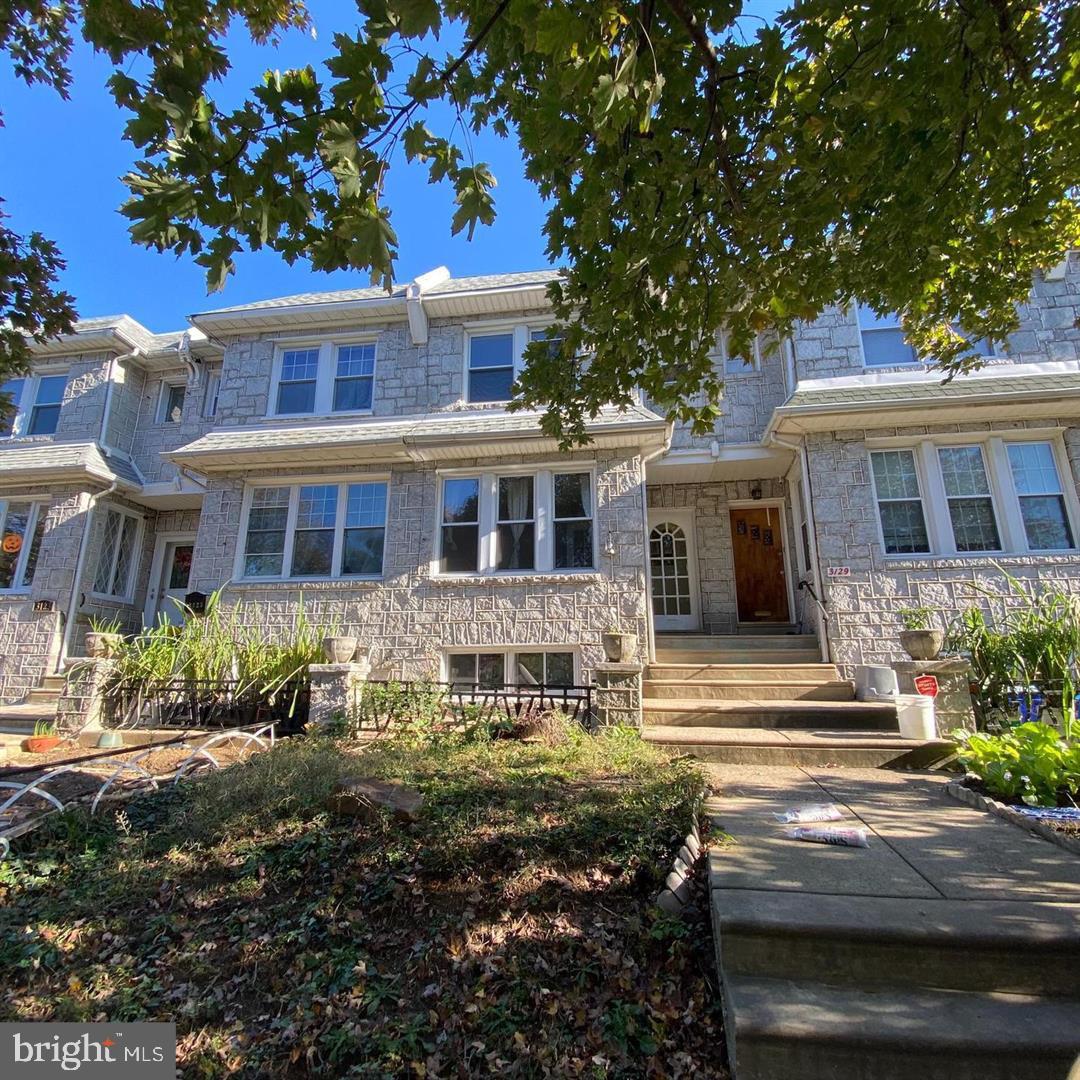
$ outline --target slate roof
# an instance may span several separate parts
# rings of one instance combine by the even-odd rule
[[[130,487],[142,487],[143,478],[133,464],[118,457],[106,457],[97,443],[91,441],[51,442],[20,444],[16,441],[0,449],[0,476],[6,483],[35,482],[44,478],[70,473],[74,478],[92,477],[107,483],[118,480]]]

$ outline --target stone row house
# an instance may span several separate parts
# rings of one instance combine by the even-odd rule
[[[814,634],[820,655],[850,677],[856,665],[898,658],[899,608],[926,604],[948,616],[975,595],[971,586],[1001,586],[1005,575],[1080,583],[1080,259],[1073,255],[1035,280],[1016,335],[998,347],[976,343],[987,365],[948,384],[918,361],[895,322],[854,307],[831,310],[775,347],[716,359],[727,381],[722,417],[706,438],[669,423],[645,403],[604,411],[589,424],[590,445],[568,454],[540,432],[537,414],[505,410],[524,347],[548,331],[547,272],[454,279],[441,268],[389,293],[375,288],[294,296],[197,314],[183,332],[154,335],[128,316],[82,320],[74,333],[34,349],[33,373],[3,386],[13,403],[0,451],[0,699],[14,703],[81,652],[90,618],[116,618],[127,632],[179,615],[175,599],[220,590],[269,636],[288,630],[302,604],[311,619],[348,628],[386,676],[485,683],[586,683],[603,657],[601,635],[610,628],[636,633],[642,662],[652,658],[657,634],[726,635],[769,629]]]

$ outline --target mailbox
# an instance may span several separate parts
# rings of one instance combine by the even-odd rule
[[[207,598],[207,594],[198,591],[187,593],[184,598],[184,603],[193,615],[202,616],[206,614]]]

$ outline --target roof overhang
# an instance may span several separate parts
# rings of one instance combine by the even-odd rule
[[[302,427],[243,427],[218,430],[162,456],[173,462],[201,473],[228,473],[274,466],[386,464],[397,462],[446,462],[558,453],[559,441],[541,432],[539,413],[489,414],[463,413],[402,420],[315,424]],[[623,413],[609,409],[585,426],[591,440],[587,449],[620,449],[645,454],[661,450],[667,445],[670,427],[663,419],[636,407]]]
[[[91,483],[107,486],[115,484],[118,490],[137,493],[141,486],[137,482],[114,471],[96,443],[88,441],[84,442],[59,443],[53,442],[26,445],[10,444],[0,450],[0,486],[6,487],[17,486],[24,487],[42,484]]]
[[[672,450],[646,465],[646,483],[698,483],[779,478],[785,476],[793,464],[794,452],[787,448],[757,444],[724,445],[715,443],[713,449],[684,448]]]
[[[135,339],[119,325],[115,325],[84,331],[76,330],[75,332],[51,338],[42,343],[32,342],[30,346],[32,355],[36,358],[42,359],[101,352],[120,354],[135,352],[139,347]]]
[[[200,509],[205,495],[205,486],[186,476],[180,475],[173,480],[150,483],[143,486],[140,491],[130,496],[131,501],[158,511]]]

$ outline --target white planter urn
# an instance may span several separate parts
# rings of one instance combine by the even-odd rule
[[[324,653],[328,662],[334,664],[342,664],[349,663],[352,659],[358,644],[357,638],[348,636],[328,636],[323,639],[322,645]]]

